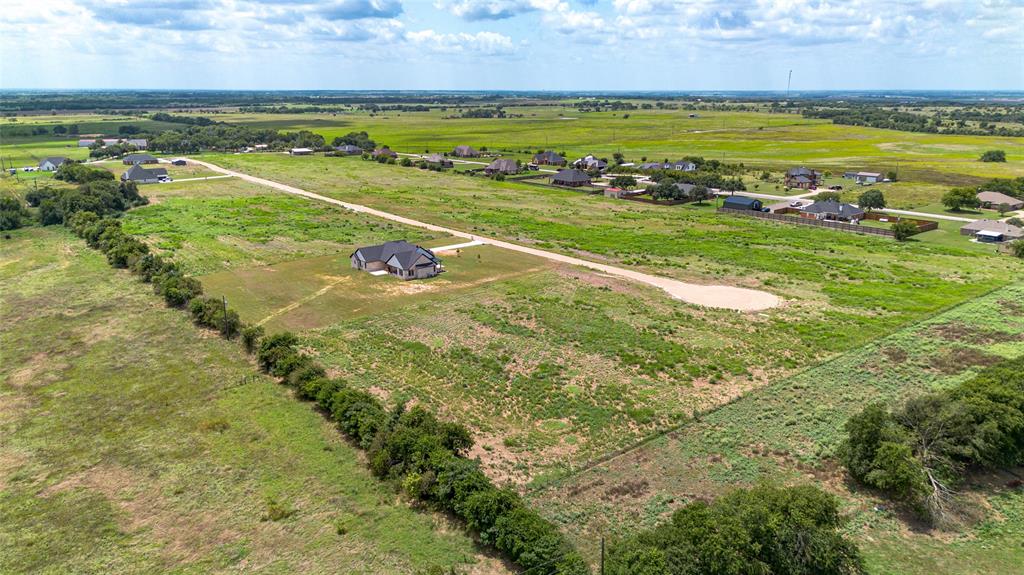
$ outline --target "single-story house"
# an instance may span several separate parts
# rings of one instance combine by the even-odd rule
[[[130,181],[142,184],[156,183],[162,181],[170,181],[166,169],[162,168],[155,168],[147,169],[138,164],[135,164],[120,176],[122,181]]]
[[[466,145],[461,145],[455,147],[453,151],[453,155],[457,157],[480,157],[480,152],[470,146]]]
[[[533,163],[539,165],[552,165],[563,166],[566,164],[566,160],[561,156],[553,151],[546,151],[533,155]]]
[[[578,159],[572,163],[573,167],[587,170],[594,169],[603,170],[607,168],[608,162],[597,158],[592,155],[586,155],[588,156]]]
[[[452,161],[448,158],[438,153],[434,153],[426,157],[425,160],[428,164],[432,164],[437,165],[443,168],[450,168],[454,165]]]
[[[882,173],[868,172],[858,172],[854,174],[853,179],[859,184],[874,184],[883,181],[884,177]]]
[[[63,164],[69,161],[69,159],[65,157],[47,157],[39,163],[38,168],[43,171],[55,171]]]
[[[99,142],[103,147],[116,144],[120,142],[121,140],[114,138],[92,138],[90,139],[82,139],[78,140],[78,147],[90,147]]]
[[[519,166],[515,160],[511,159],[494,159],[484,170],[485,174],[489,175],[493,175],[497,173],[508,174],[515,174],[519,172]]]
[[[363,153],[363,149],[357,146],[349,144],[344,144],[335,148],[336,151],[342,153],[346,155],[360,155]]]
[[[362,247],[353,252],[350,257],[352,268],[371,272],[383,270],[404,280],[431,278],[443,270],[440,261],[431,250],[400,240],[377,245]]]
[[[804,217],[827,220],[848,221],[858,221],[864,218],[864,210],[851,204],[838,202],[833,200],[827,201],[819,201],[802,208],[801,215]]]
[[[582,171],[577,169],[562,169],[551,178],[552,183],[556,185],[575,187],[587,185],[591,184],[591,179],[589,175]]]
[[[603,193],[605,197],[620,199],[644,194],[645,190],[641,189],[625,190],[615,187],[606,187]]]
[[[803,167],[789,169],[785,175],[785,186],[789,188],[795,188],[810,189],[817,188],[823,177],[823,173]]]
[[[147,139],[127,139],[126,142],[129,145],[133,146],[137,149],[144,150],[148,148],[148,143]]]
[[[371,154],[373,158],[386,157],[397,158],[397,153],[393,151],[387,146],[374,150]]]
[[[723,202],[722,207],[726,209],[760,211],[763,206],[761,200],[745,196],[734,195],[726,197]]]
[[[294,156],[301,155],[309,155],[313,154],[314,150],[310,148],[301,147],[303,148],[292,148],[289,150],[289,154]]]
[[[158,163],[158,159],[152,155],[146,154],[129,154],[124,156],[122,161],[124,165],[151,164]]]
[[[1024,208],[1024,200],[1019,199],[999,192],[987,191],[983,191],[977,194],[977,198],[983,208],[988,208],[995,209],[1004,204],[1008,206],[1010,210],[1018,210]]]
[[[1024,237],[1024,229],[1001,221],[982,219],[966,224],[960,228],[960,234],[966,236],[974,236],[980,241],[997,242],[1007,240],[1016,240]]]

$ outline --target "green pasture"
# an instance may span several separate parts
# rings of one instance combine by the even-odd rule
[[[232,573],[237,571],[344,573],[417,573],[429,566],[493,573],[505,572],[502,562],[481,554],[473,540],[444,516],[414,508],[390,486],[373,479],[356,450],[317,414],[267,377],[260,376],[240,345],[196,329],[183,311],[166,308],[150,288],[125,272],[112,270],[101,255],[59,227],[19,229],[0,245],[0,405],[0,573]]]
[[[915,392],[952,386],[971,377],[984,366],[1024,353],[1024,286],[1015,283],[816,366],[752,392],[728,405],[714,409],[679,429],[636,450],[578,474],[555,479],[533,494],[534,505],[579,538],[580,544],[592,547],[600,534],[620,535],[638,526],[651,526],[678,505],[764,478],[797,482],[815,480],[842,494],[852,527],[867,555],[872,573],[1013,573],[1024,550],[1012,541],[1020,536],[1024,502],[1019,493],[1003,489],[997,480],[973,494],[991,503],[986,519],[948,542],[948,535],[908,531],[899,517],[869,493],[850,492],[833,460],[847,417],[871,401],[896,401]]]

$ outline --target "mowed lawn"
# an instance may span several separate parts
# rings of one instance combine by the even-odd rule
[[[224,573],[231,572],[294,573],[414,573],[433,565],[476,573],[505,573],[500,561],[481,555],[471,538],[445,517],[417,509],[368,473],[359,450],[349,446],[323,418],[268,378],[260,376],[239,345],[196,329],[182,311],[167,309],[149,287],[123,271],[112,270],[102,256],[59,227],[22,229],[0,243],[0,434],[0,573]],[[274,507],[289,517],[270,518]]]
[[[1024,285],[1015,283],[753,392],[732,403],[710,412],[671,433],[637,449],[578,474],[555,480],[532,494],[533,504],[575,537],[580,545],[593,550],[600,534],[615,536],[655,524],[684,503],[716,496],[729,489],[767,479],[792,483],[814,482],[842,496],[850,531],[855,534],[866,556],[871,573],[929,574],[1018,573],[1024,553],[1019,541],[1024,534],[1024,493],[1012,487],[1015,472],[975,477],[963,490],[972,507],[981,511],[982,518],[959,533],[922,531],[905,523],[906,517],[893,511],[891,502],[850,485],[835,459],[846,419],[872,401],[896,403],[912,394],[954,386],[1004,358],[1015,358],[1024,353]]]

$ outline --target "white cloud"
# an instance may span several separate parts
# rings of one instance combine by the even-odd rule
[[[475,33],[439,33],[429,29],[407,33],[406,38],[419,47],[434,52],[448,54],[487,55],[503,55],[515,53],[515,46],[511,38],[499,33],[483,31]]]

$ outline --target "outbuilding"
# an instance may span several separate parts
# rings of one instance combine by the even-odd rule
[[[314,150],[310,148],[301,147],[303,148],[292,148],[289,150],[289,154],[294,156],[305,155],[309,155],[313,154]]]
[[[763,207],[761,200],[745,196],[733,195],[725,198],[721,208],[728,209],[750,211],[761,211]]]

